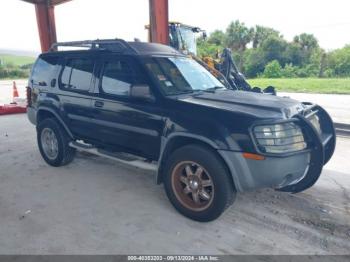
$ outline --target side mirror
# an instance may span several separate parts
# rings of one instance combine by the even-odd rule
[[[138,98],[149,101],[155,101],[155,98],[152,93],[149,86],[147,85],[143,85],[143,84],[141,85],[132,85],[130,88],[130,96],[134,98]]]

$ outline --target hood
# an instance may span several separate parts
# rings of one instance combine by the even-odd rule
[[[267,117],[277,117],[288,118],[303,111],[304,105],[298,101],[287,97],[282,97],[265,94],[244,91],[224,90],[218,90],[214,93],[203,92],[181,98],[177,98],[184,102],[206,106],[229,111],[239,112],[256,116]]]

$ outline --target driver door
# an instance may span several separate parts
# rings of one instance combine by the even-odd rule
[[[134,98],[130,95],[130,91],[133,85],[145,84],[149,84],[137,63],[133,58],[126,58],[122,56],[108,57],[102,58],[101,65],[101,71],[95,87],[97,91],[92,103],[93,109],[93,121],[99,134],[99,138],[104,144],[119,148],[124,151],[153,159],[157,159],[160,151],[160,139],[164,124],[161,107],[156,101]]]

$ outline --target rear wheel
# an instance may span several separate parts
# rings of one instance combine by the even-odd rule
[[[190,218],[198,221],[205,222],[213,220],[220,216],[224,211],[228,207],[233,203],[236,194],[230,178],[229,173],[225,165],[215,152],[203,146],[197,145],[189,145],[179,149],[172,153],[167,161],[165,171],[164,184],[167,195],[174,207],[182,214]]]
[[[67,133],[55,119],[49,118],[40,122],[37,127],[37,140],[40,152],[45,161],[50,165],[56,167],[65,165],[71,162],[74,158],[76,150],[69,146],[70,139]]]

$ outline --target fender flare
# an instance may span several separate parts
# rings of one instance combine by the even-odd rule
[[[38,109],[37,113],[37,117],[38,115],[41,111],[45,111],[49,112],[54,115],[54,116],[59,122],[66,131],[70,137],[70,138],[74,139],[74,136],[59,114],[53,109],[49,107],[44,106],[40,106]],[[35,118],[38,119],[38,117]]]
[[[230,172],[231,172],[231,170],[226,161],[218,151],[219,149],[218,145],[213,141],[203,136],[194,134],[190,134],[185,132],[176,132],[171,134],[167,137],[162,136],[161,139],[161,152],[158,161],[158,170],[156,176],[156,182],[157,184],[161,184],[162,180],[162,173],[164,158],[164,154],[166,151],[167,147],[172,140],[180,137],[185,138],[191,138],[203,143],[207,145],[216,151],[222,159],[227,166]],[[235,183],[234,178],[233,181]]]

